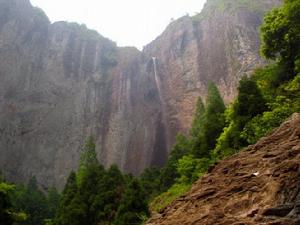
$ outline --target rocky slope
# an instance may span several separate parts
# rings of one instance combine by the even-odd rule
[[[250,71],[262,62],[258,55],[259,42],[258,29],[265,11],[280,3],[280,0],[253,0],[250,4],[242,0],[209,0],[202,13],[194,17],[184,17],[172,23],[161,36],[151,43],[141,52],[133,48],[119,48],[112,42],[86,27],[71,23],[59,22],[51,24],[42,11],[31,6],[29,0],[0,0],[0,168],[11,181],[23,181],[35,174],[41,184],[47,186],[51,185],[62,186],[68,173],[77,166],[82,144],[87,136],[92,135],[96,138],[98,159],[105,165],[118,164],[122,170],[136,174],[149,165],[162,165],[165,161],[168,153],[178,131],[186,132],[190,125],[197,97],[205,95],[207,83],[212,80],[218,85],[227,103],[234,96],[236,83],[241,75]]]
[[[300,114],[295,114],[267,137],[261,139],[257,144],[250,146],[239,153],[227,159],[222,161],[201,179],[193,185],[192,190],[188,193],[175,201],[163,210],[160,215],[157,215],[149,221],[148,225],[186,225],[198,224],[205,225],[218,224],[226,225],[241,224],[254,225],[258,224],[295,225],[300,224]]]

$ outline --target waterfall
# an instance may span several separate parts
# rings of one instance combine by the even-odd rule
[[[152,57],[153,64],[154,70],[154,75],[157,88],[159,93],[160,99],[161,100],[162,100],[161,97],[161,93],[160,82],[159,78],[157,74],[157,70],[156,57]]]
[[[155,80],[157,77],[157,72],[156,61],[156,57],[152,57],[153,64],[154,68]]]
[[[169,135],[169,129],[168,131],[167,126],[168,128],[166,115],[165,108],[165,103],[162,94],[160,78],[158,75],[157,68],[157,61],[156,57],[153,56],[152,58],[154,74],[155,81],[158,92],[160,104],[161,104],[161,123],[163,124],[164,130],[164,134],[165,138],[164,143],[166,147],[167,151],[168,150],[170,146],[169,141],[170,140]]]

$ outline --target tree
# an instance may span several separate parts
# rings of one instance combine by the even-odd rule
[[[159,194],[160,186],[160,181],[161,171],[159,168],[153,167],[152,168],[148,168],[144,170],[140,176],[140,182],[145,192],[145,197],[146,199],[150,199],[155,196]]]
[[[220,136],[217,141],[218,143],[214,151],[214,157],[219,158],[230,155],[238,150],[243,147],[249,144],[246,137],[242,136],[241,134],[245,126],[251,119],[267,110],[266,103],[260,90],[257,85],[256,81],[251,77],[243,76],[239,83],[238,90],[238,95],[232,107],[229,107],[226,113],[227,113],[230,120],[229,125],[225,128]]]
[[[202,97],[199,97],[196,104],[196,110],[192,124],[191,131],[190,133],[192,137],[197,137],[200,132],[201,132],[201,128],[205,120],[205,107],[203,102],[201,98]]]
[[[225,105],[221,96],[218,89],[214,83],[209,83],[208,88],[208,93],[206,103],[207,103],[205,113],[205,117],[203,120],[202,130],[200,134],[199,133],[200,148],[197,150],[196,157],[200,158],[205,157],[209,157],[210,151],[214,149],[216,144],[216,140],[222,132],[225,125],[224,110],[225,112]]]
[[[90,137],[86,140],[83,151],[81,154],[79,165],[79,168],[77,173],[77,177],[78,185],[80,185],[82,181],[82,180],[86,175],[89,166],[91,166],[98,165],[99,163],[97,159],[97,156],[95,148],[96,148],[96,146],[93,137]]]
[[[180,183],[190,184],[198,179],[208,168],[210,164],[210,160],[207,158],[196,158],[192,155],[187,155],[185,156],[184,156],[178,161],[177,170],[180,175],[180,177],[178,180],[179,184]]]
[[[192,124],[189,140],[190,150],[191,154],[195,156],[195,157],[199,157],[201,155],[200,150],[200,149],[207,148],[202,146],[206,144],[206,143],[204,139],[204,132],[203,134],[206,117],[205,110],[206,112],[206,110],[202,100],[200,96],[199,98],[196,105],[196,110]]]
[[[300,15],[300,0],[285,0],[282,6],[274,9],[267,14],[264,19],[263,25],[261,27],[261,37],[262,41],[261,50],[262,54],[268,59],[278,59],[285,67],[287,72],[282,79],[289,79],[296,74],[296,61],[300,61]]]
[[[266,103],[258,87],[256,82],[252,77],[243,76],[239,83],[238,91],[238,95],[236,100],[233,106],[233,117],[232,119],[234,124],[235,134],[233,140],[232,147],[237,149],[238,148],[245,146],[249,143],[244,139],[239,134],[244,128],[247,122],[254,117],[262,113],[267,110]]]
[[[48,219],[53,219],[55,216],[57,209],[59,205],[60,197],[60,195],[55,187],[50,187],[52,188],[49,188],[47,196],[47,201],[49,212]]]
[[[94,198],[92,198],[90,212],[91,212],[91,216],[95,218],[95,222],[105,223],[106,222],[112,223],[120,203],[122,197],[124,186],[124,178],[121,172],[116,165],[112,165],[102,176],[98,178],[97,189],[95,193]]]
[[[14,220],[11,213],[12,209],[12,205],[11,200],[9,196],[9,192],[11,192],[14,188],[14,186],[3,182],[1,182],[0,185],[0,224],[7,225],[12,225],[14,221]]]
[[[251,77],[243,76],[239,83],[238,90],[238,95],[233,107],[233,119],[237,119],[238,117],[242,117],[251,118],[267,110],[266,102],[265,101],[260,90],[257,85],[256,81]]]
[[[147,202],[144,197],[144,192],[137,179],[133,178],[129,183],[126,188],[125,192],[120,203],[120,205],[117,212],[114,223],[116,225],[120,225],[139,224],[142,222],[142,218],[149,215],[148,209]]]
[[[72,210],[71,208],[71,204],[73,200],[76,197],[78,189],[77,185],[76,176],[75,172],[71,172],[67,180],[66,184],[62,193],[62,197],[58,208],[54,222],[57,225],[69,225],[71,220],[73,219],[70,210]]]
[[[42,191],[39,190],[36,178],[32,177],[29,181],[27,185],[28,186],[19,187],[16,191],[14,197],[14,203],[16,210],[20,211],[24,211],[27,214],[28,218],[24,221],[20,222],[21,225],[40,225],[44,224],[44,219],[48,218],[49,212],[47,201],[47,199],[45,195]]]
[[[188,154],[190,147],[188,139],[183,135],[182,134],[178,134],[176,138],[176,141],[173,147],[168,160],[166,164],[162,169],[160,179],[161,192],[164,192],[174,184],[179,175],[176,169],[178,160],[184,156],[186,154]]]

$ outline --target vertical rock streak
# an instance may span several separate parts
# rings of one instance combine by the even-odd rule
[[[69,172],[76,169],[84,139],[91,134],[95,136],[99,160],[107,166],[115,162],[125,171],[137,174],[150,165],[162,165],[178,131],[187,132],[191,123],[197,98],[201,95],[205,95],[207,80],[213,80],[218,85],[228,103],[232,99],[236,84],[242,73],[250,71],[257,64],[262,62],[258,54],[259,43],[257,30],[263,15],[245,7],[221,10],[210,4],[215,1],[209,0],[201,15],[193,17],[186,16],[171,23],[164,33],[141,52],[133,48],[119,48],[109,40],[83,26],[62,22],[51,24],[45,15],[31,6],[29,0],[0,0],[0,170],[4,171],[8,178],[13,181],[23,181],[35,174],[41,184],[62,186]],[[251,0],[266,11],[280,2],[280,0]]]

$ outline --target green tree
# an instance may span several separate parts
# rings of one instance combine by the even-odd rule
[[[71,172],[67,180],[66,184],[62,193],[62,195],[58,209],[56,215],[54,222],[57,225],[69,225],[73,219],[71,211],[72,211],[71,202],[72,204],[77,194],[78,189],[77,185],[76,176],[75,172]]]
[[[27,214],[28,218],[24,221],[23,221],[18,224],[25,225],[40,225],[44,224],[44,219],[48,218],[49,212],[47,201],[47,199],[45,195],[42,191],[39,190],[36,178],[32,177],[29,181],[27,185],[28,186],[19,187],[14,195],[14,203],[16,210],[20,211],[24,211]]]
[[[215,157],[217,158],[229,155],[235,152],[241,148],[249,144],[247,140],[241,133],[246,125],[251,119],[267,110],[266,102],[265,101],[260,90],[257,85],[256,81],[251,77],[243,76],[239,83],[238,90],[238,95],[232,107],[228,113],[230,118],[230,122],[218,139],[218,144],[214,152]]]
[[[214,149],[216,144],[216,140],[222,132],[225,125],[224,110],[225,112],[225,105],[217,87],[216,87],[214,83],[209,83],[208,89],[208,93],[206,103],[207,103],[206,107],[205,116],[203,123],[203,127],[201,132],[199,135],[200,146],[195,155],[199,158],[206,157],[210,157],[210,151]]]
[[[0,224],[7,225],[12,225],[14,221],[13,217],[12,216],[12,204],[9,194],[14,188],[14,186],[3,182],[1,182],[0,185]]]
[[[205,106],[201,98],[202,97],[199,97],[196,104],[196,110],[192,124],[191,131],[190,133],[192,137],[197,137],[200,132],[201,132],[201,128],[205,120]]]
[[[144,197],[144,193],[142,188],[137,179],[133,178],[129,183],[126,188],[125,192],[120,203],[120,205],[117,212],[114,223],[116,225],[120,225],[139,224],[142,222],[143,218],[149,215],[148,209],[147,202]]]
[[[57,209],[59,205],[60,199],[60,195],[55,187],[50,187],[48,191],[47,198],[48,209],[49,211],[48,219],[53,219],[55,216]]]
[[[101,222],[99,223],[105,222],[112,223],[119,206],[122,197],[124,186],[124,178],[121,172],[116,165],[112,165],[103,175],[98,181],[97,190],[93,199],[91,203],[91,207],[92,217],[95,217],[95,222]]]
[[[200,96],[199,98],[196,105],[196,110],[192,124],[189,140],[189,147],[191,154],[195,156],[196,157],[201,157],[201,155],[200,150],[206,148],[206,143],[204,133],[204,128],[206,120],[206,110],[202,100]]]
[[[210,164],[210,159],[206,158],[196,158],[192,155],[187,155],[178,160],[177,171],[179,173],[180,177],[177,182],[181,183],[190,184],[198,179],[208,168]]]
[[[161,192],[164,192],[174,184],[179,175],[176,169],[177,167],[178,160],[188,153],[190,148],[189,141],[184,135],[180,134],[178,134],[176,138],[176,141],[173,147],[168,160],[166,164],[162,169],[161,173],[160,182]]]
[[[145,197],[146,199],[150,199],[159,194],[160,186],[160,180],[161,172],[159,168],[153,167],[152,168],[148,168],[144,170],[140,176],[140,182],[145,192]]]
[[[286,69],[285,77],[281,77],[282,80],[290,79],[292,77],[296,74],[296,63],[300,58],[300,15],[300,0],[285,0],[282,6],[274,9],[267,14],[264,19],[263,25],[261,27],[261,38],[262,40],[261,51],[264,56],[269,59],[278,59],[282,65],[284,65]]]
[[[84,146],[83,151],[81,154],[79,165],[79,168],[77,173],[77,177],[78,185],[80,185],[82,181],[83,178],[85,177],[89,166],[98,165],[99,163],[97,159],[97,156],[95,148],[96,148],[96,146],[93,137],[89,137],[86,141]]]

